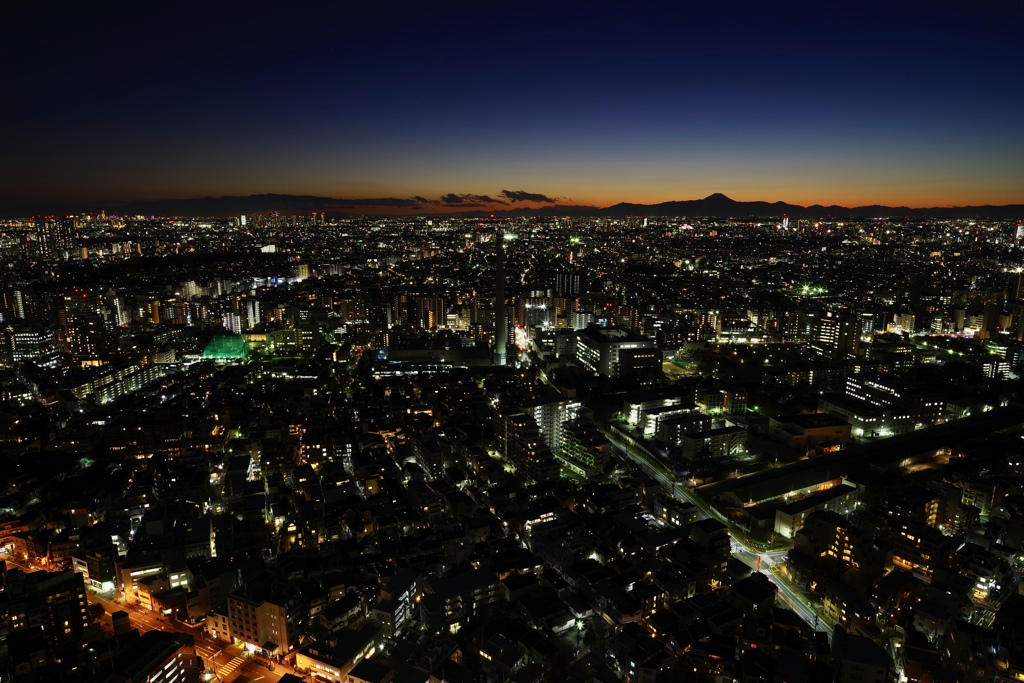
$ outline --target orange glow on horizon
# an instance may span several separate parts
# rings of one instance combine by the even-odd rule
[[[445,194],[432,187],[417,186],[408,182],[388,187],[380,185],[334,186],[287,184],[272,193],[295,197],[302,196],[326,199],[316,210],[334,214],[361,215],[447,215],[492,213],[525,209],[542,210],[560,206],[605,209],[621,203],[643,205],[700,200],[718,192],[737,202],[780,202],[802,207],[817,205],[851,208],[874,205],[912,209],[975,206],[999,206],[1024,204],[1024,192],[1009,183],[986,188],[966,186],[957,188],[944,183],[893,182],[882,188],[861,182],[835,189],[831,180],[815,183],[782,179],[764,185],[717,183],[713,178],[700,183],[666,181],[662,183],[646,183],[641,188],[630,184],[617,185],[613,179],[591,184],[575,179],[567,183],[546,182],[544,177],[531,181],[487,182],[492,186],[524,189],[553,198],[555,203],[524,201],[499,203],[473,202],[446,204],[439,200]],[[159,197],[106,196],[105,207],[108,213],[117,214],[119,206],[127,206],[137,201],[167,202],[184,201],[202,197],[215,199],[225,197],[246,198],[267,193],[262,189],[222,186],[216,191],[199,192],[190,187],[179,187]],[[427,202],[399,206],[384,204],[344,205],[360,197],[407,201],[417,197],[424,198]],[[250,212],[261,213],[277,210],[289,215],[305,213],[269,198]],[[500,197],[500,191],[483,189],[465,196]],[[77,197],[82,204],[97,204],[90,197]],[[449,187],[463,191],[466,187],[454,182]],[[69,215],[84,212],[68,208]],[[339,202],[332,206],[331,197]]]
[[[900,195],[897,191],[886,197],[877,194],[841,195],[824,199],[819,197],[794,195],[777,197],[758,193],[721,192],[736,202],[781,202],[801,207],[820,206],[838,206],[848,208],[867,206],[882,206],[907,209],[948,208],[971,206],[995,206],[1024,204],[1024,197],[966,194],[960,201],[951,201],[948,194],[932,195],[922,193],[918,195]],[[530,202],[518,202],[514,204],[490,204],[478,207],[432,204],[415,207],[367,207],[366,214],[402,215],[476,213],[522,209],[543,209],[558,206],[607,208],[620,204],[655,205],[663,203],[682,201],[698,201],[714,193],[669,197],[659,195],[574,197],[561,200],[554,204]],[[353,207],[349,213],[363,213]]]

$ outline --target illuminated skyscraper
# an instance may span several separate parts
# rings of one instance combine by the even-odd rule
[[[247,321],[247,328],[252,328],[259,324],[262,320],[261,315],[260,302],[255,299],[248,299],[245,304],[245,310]]]
[[[104,324],[104,317],[100,297],[76,290],[72,293],[63,297],[63,307],[58,313],[64,342],[67,352],[78,359],[87,359],[106,352],[107,336]]]
[[[579,270],[571,267],[556,272],[556,286],[555,291],[558,296],[570,297],[579,295],[581,287],[581,276]]]
[[[496,254],[495,269],[496,273],[495,298],[495,329],[494,364],[503,367],[506,363],[506,350],[509,331],[505,302],[504,238],[504,231],[499,227],[495,234]]]
[[[73,245],[72,224],[70,219],[55,218],[51,217],[36,220],[37,238],[39,242],[40,254],[45,260],[66,260]]]
[[[243,330],[243,321],[241,316],[236,312],[230,311],[223,314],[222,323],[225,329],[234,334],[240,335]]]
[[[1010,300],[1020,300],[1024,299],[1024,273],[1020,269],[1016,269],[1010,272],[1008,279],[1006,291],[1006,298]]]
[[[812,329],[812,335],[808,345],[821,355],[828,357],[837,357],[847,354],[854,353],[858,346],[859,338],[856,318],[841,316],[836,312],[829,311],[824,315],[815,318]]]
[[[9,325],[4,329],[0,342],[4,347],[0,352],[0,358],[5,358],[10,362],[17,363],[29,361],[45,367],[55,367],[59,365],[58,349],[55,337],[51,330],[21,325],[17,326]]]
[[[16,318],[22,320],[26,318],[26,314],[25,295],[21,289],[0,290],[0,320],[8,320]]]

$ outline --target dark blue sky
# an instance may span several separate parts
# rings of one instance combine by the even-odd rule
[[[4,207],[272,192],[356,198],[468,195],[495,197],[503,190],[527,190],[568,203],[605,204],[694,198],[720,191],[742,200],[764,199],[806,203],[939,205],[1024,202],[1024,4],[1017,2],[837,2],[807,3],[718,2],[699,7],[634,2],[417,4],[339,3],[298,9],[283,2],[222,7],[207,2],[125,3],[21,3],[0,17],[5,27],[0,70],[6,138],[0,202]]]

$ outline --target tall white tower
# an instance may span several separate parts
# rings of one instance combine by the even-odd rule
[[[500,225],[495,233],[496,250],[495,259],[496,280],[495,287],[495,329],[494,364],[500,366],[506,365],[507,357],[506,349],[508,333],[508,328],[505,301],[504,237],[504,233]]]

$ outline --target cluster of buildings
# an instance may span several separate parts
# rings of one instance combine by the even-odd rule
[[[187,680],[215,670],[199,640],[294,676],[335,683],[407,681],[703,681],[1016,680],[1024,676],[1020,574],[1024,561],[1019,373],[1024,356],[1021,247],[1010,224],[945,221],[900,226],[876,221],[802,223],[720,219],[342,218],[320,215],[200,219],[90,216],[0,222],[0,449],[0,664],[15,681],[74,680]],[[131,612],[164,617],[170,633],[132,624]]]

